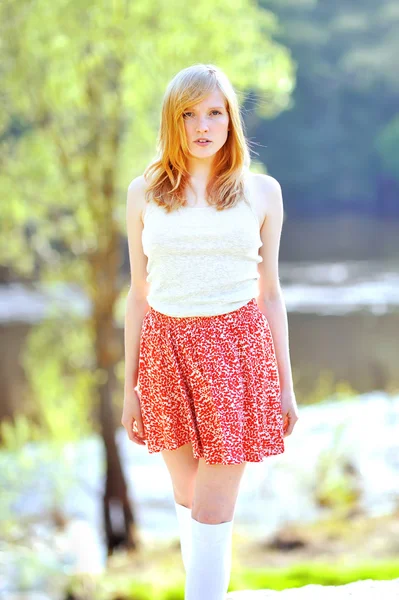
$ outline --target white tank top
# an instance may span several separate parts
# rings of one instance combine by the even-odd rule
[[[257,266],[263,259],[258,252],[262,244],[260,235],[258,218],[252,206],[241,200],[236,206],[219,212],[213,206],[197,207],[182,207],[169,213],[152,201],[146,206],[143,218],[142,244],[144,253],[148,257],[147,266],[147,281],[149,285],[148,304],[156,310],[166,315],[177,317],[218,315],[233,311],[241,307],[259,294],[258,285],[259,274]]]

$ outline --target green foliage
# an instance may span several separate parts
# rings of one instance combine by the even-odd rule
[[[281,25],[279,40],[290,49],[298,66],[296,87],[292,99],[292,111],[286,111],[273,120],[253,119],[249,133],[261,141],[260,159],[268,165],[269,172],[282,182],[288,215],[302,217],[335,214],[345,211],[367,214],[384,214],[384,204],[390,201],[394,214],[398,215],[396,199],[399,189],[399,183],[393,187],[389,200],[380,194],[382,180],[387,180],[375,143],[379,135],[397,116],[397,96],[396,57],[399,53],[399,39],[397,35],[399,13],[396,0],[349,2],[323,2],[315,0],[260,0],[261,6],[276,13]],[[394,162],[398,153],[388,149],[383,163]]]
[[[345,518],[352,510],[358,508],[360,497],[360,491],[357,473],[351,459],[351,452],[344,448],[341,442],[348,425],[344,422],[334,429],[332,444],[325,450],[319,451],[316,469],[315,483],[312,489],[316,502],[321,506],[328,507],[335,516]],[[311,391],[303,394],[297,394],[298,405],[302,406],[344,401],[356,397],[359,393],[345,381],[336,381],[333,371],[326,369],[321,371]],[[294,370],[294,388],[302,374]],[[302,389],[302,385],[298,385],[298,389]]]
[[[340,447],[341,438],[347,427],[344,423],[335,429],[333,443],[328,449],[319,451],[315,473],[315,482],[313,492],[317,503],[321,506],[328,507],[336,517],[344,518],[350,514],[353,509],[357,509],[361,498],[360,478],[352,461],[349,453]]]
[[[39,426],[35,425],[28,417],[27,415],[19,414],[14,417],[13,421],[8,420],[0,421],[0,434],[4,448],[5,448],[11,453],[15,453],[24,447],[28,442],[40,440],[42,437],[42,432]]]
[[[294,83],[294,64],[287,49],[275,41],[279,26],[273,14],[248,0],[222,1],[216,6],[208,0],[187,4],[184,0],[123,2],[119,0],[106,7],[101,4],[88,6],[83,2],[54,3],[50,11],[47,0],[37,0],[32,4],[6,0],[0,4],[0,35],[2,42],[3,109],[0,120],[0,147],[2,158],[0,189],[7,198],[0,223],[0,261],[26,275],[34,270],[34,256],[42,266],[46,265],[48,278],[80,282],[81,286],[90,287],[86,261],[93,252],[106,249],[113,227],[123,230],[125,226],[125,191],[131,178],[142,172],[154,153],[159,119],[160,100],[171,77],[180,69],[197,62],[214,63],[225,69],[242,99],[249,90],[258,96],[256,110],[259,115],[271,116],[287,108]]]
[[[80,319],[75,318],[70,310],[67,315],[55,314],[43,320],[29,333],[24,350],[23,365],[29,382],[32,395],[30,399],[31,410],[36,412],[44,437],[48,440],[62,444],[68,441],[77,440],[92,432],[93,422],[91,415],[94,404],[93,398],[95,391],[96,376],[93,372],[94,359],[92,342],[88,325]]]
[[[45,319],[29,332],[23,353],[22,361],[29,384],[29,397],[26,402],[28,414],[17,414],[12,422],[8,421],[0,422],[0,431],[3,443],[0,453],[0,481],[4,493],[0,494],[0,534],[10,541],[17,540],[22,534],[23,524],[18,513],[14,509],[15,504],[21,504],[34,486],[40,472],[51,472],[51,484],[47,492],[47,505],[56,509],[62,504],[72,484],[76,482],[76,441],[93,433],[92,411],[96,377],[93,370],[92,344],[90,340],[89,329],[70,313],[64,318],[59,314]],[[57,463],[62,465],[61,469],[54,468]]]

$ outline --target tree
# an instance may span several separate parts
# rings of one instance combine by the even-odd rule
[[[268,167],[270,172],[281,181],[285,190],[286,208],[289,216],[313,216],[348,211],[378,215],[398,215],[396,199],[399,187],[391,178],[389,195],[391,200],[387,197],[386,175],[381,171],[381,162],[375,143],[380,131],[396,116],[398,103],[398,79],[396,75],[396,60],[399,50],[398,26],[399,12],[396,0],[383,0],[377,3],[370,0],[327,0],[321,3],[314,0],[260,0],[260,5],[275,12],[281,24],[278,40],[289,47],[297,63],[297,84],[292,99],[292,110],[283,112],[274,120],[255,121],[254,126],[264,145],[260,158]]]
[[[203,0],[188,4],[182,1],[115,0],[111,3],[63,0],[51,4],[44,0],[4,0],[0,7],[2,50],[3,111],[0,120],[2,150],[0,184],[5,202],[0,227],[0,259],[21,275],[35,275],[44,282],[60,281],[79,285],[90,301],[91,313],[88,323],[95,355],[96,387],[94,392],[99,401],[98,420],[106,451],[107,471],[104,499],[104,512],[109,552],[117,541],[134,548],[136,542],[132,533],[133,514],[128,502],[126,485],[116,445],[112,400],[116,385],[115,367],[122,358],[123,347],[117,335],[114,318],[115,306],[123,288],[120,272],[124,239],[125,195],[130,179],[143,171],[152,153],[159,120],[160,100],[167,82],[178,70],[194,62],[213,62],[226,69],[240,93],[250,89],[261,97],[256,109],[261,114],[273,115],[287,107],[293,84],[293,67],[288,51],[271,39],[278,25],[272,13],[258,9],[250,0],[212,2]],[[114,531],[110,508],[116,504],[121,508],[125,526],[124,533]]]

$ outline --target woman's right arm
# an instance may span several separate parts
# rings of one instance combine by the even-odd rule
[[[145,181],[143,176],[139,176],[130,183],[127,194],[126,221],[129,255],[131,282],[126,302],[124,336],[125,356],[125,371],[123,415],[121,421],[127,432],[130,440],[142,445],[144,444],[145,435],[140,406],[140,399],[136,390],[138,375],[140,340],[143,319],[149,308],[146,298],[148,294],[147,271],[147,258],[143,251],[141,237],[143,226],[141,217],[145,204],[144,194],[145,188]]]

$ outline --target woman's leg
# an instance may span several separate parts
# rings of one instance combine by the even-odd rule
[[[185,600],[224,600],[229,585],[231,569],[232,537],[235,507],[240,483],[246,463],[235,465],[208,465],[203,459],[199,459],[199,463],[194,492],[192,511],[192,546],[190,560],[187,572],[185,592]]]
[[[198,459],[195,459],[192,452],[192,446],[191,442],[171,451],[168,450],[162,451],[162,455],[171,477],[174,493],[175,508],[178,521],[182,558],[185,569],[187,573],[191,549],[191,509],[193,501],[195,479],[198,469]]]

